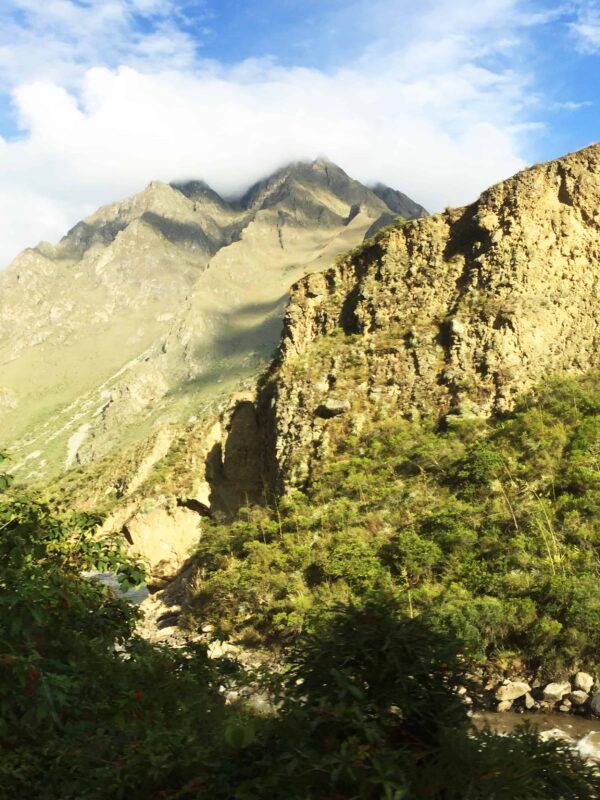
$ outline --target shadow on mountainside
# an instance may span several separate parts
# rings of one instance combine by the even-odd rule
[[[288,295],[286,293],[273,301],[247,305],[220,316],[217,324],[219,330],[207,344],[196,347],[192,355],[194,361],[207,364],[206,369],[178,386],[174,391],[187,394],[197,393],[218,383],[224,383],[240,377],[240,365],[250,357],[256,358],[256,365],[261,360],[272,358],[280,338],[283,321],[283,312]],[[257,372],[254,365],[249,375]],[[252,317],[261,317],[253,323]],[[244,370],[244,378],[248,373]]]
[[[158,232],[171,243],[177,245],[201,251],[209,255],[214,255],[222,245],[221,239],[215,240],[211,239],[200,225],[193,223],[182,222],[162,216],[153,212],[148,211],[142,215],[141,220]]]

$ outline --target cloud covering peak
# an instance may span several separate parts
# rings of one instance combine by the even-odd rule
[[[286,162],[326,154],[353,176],[367,183],[382,181],[403,191],[432,210],[471,201],[485,187],[522,167],[524,142],[535,127],[529,112],[536,102],[529,75],[520,63],[519,50],[529,29],[545,20],[527,13],[521,0],[425,1],[419,6],[383,0],[304,4],[315,16],[316,43],[290,37],[288,54],[265,52],[236,61],[231,53],[215,59],[216,5],[148,0],[10,0],[0,13],[0,74],[12,101],[14,129],[0,139],[0,265],[41,238],[56,239],[73,223],[102,204],[138,191],[153,178],[167,181],[202,178],[225,196],[237,193]],[[330,42],[329,60],[318,64],[301,53],[317,52],[320,42]],[[254,5],[256,30],[261,25],[260,8],[269,13],[270,0]],[[281,6],[291,14],[296,0],[282,0]]]

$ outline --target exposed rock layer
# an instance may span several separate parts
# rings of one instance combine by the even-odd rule
[[[347,257],[325,273],[311,275],[294,286],[287,310],[279,356],[263,390],[261,408],[266,444],[267,475],[281,487],[303,484],[316,461],[326,455],[329,434],[352,419],[357,425],[364,413],[459,415],[488,415],[509,409],[518,395],[551,373],[588,371],[600,365],[600,144],[558,160],[535,166],[489,189],[471,206],[407,224],[383,235],[377,243]],[[333,400],[351,405],[346,414],[329,420],[317,411]]]

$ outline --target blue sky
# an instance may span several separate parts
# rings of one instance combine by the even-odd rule
[[[600,0],[569,0],[555,3],[533,0],[345,0],[2,0],[0,7],[0,266],[25,246],[44,238],[57,239],[73,223],[102,204],[136,192],[152,179],[171,180],[202,176],[224,194],[234,194],[286,161],[325,154],[366,183],[381,180],[401,189],[434,210],[471,201],[488,185],[533,162],[557,156],[600,139]]]

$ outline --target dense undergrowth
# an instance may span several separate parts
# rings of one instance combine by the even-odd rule
[[[560,742],[544,742],[526,728],[507,738],[488,732],[470,734],[466,711],[453,689],[465,666],[454,637],[440,635],[426,618],[407,620],[393,597],[381,596],[361,603],[334,606],[314,616],[310,633],[298,637],[283,676],[253,676],[273,700],[269,712],[260,714],[243,704],[225,706],[218,689],[232,680],[247,680],[231,662],[209,660],[202,645],[180,649],[154,646],[134,636],[135,610],[113,597],[104,586],[80,578],[81,567],[107,564],[126,580],[136,578],[116,547],[90,542],[86,519],[60,523],[41,505],[21,497],[5,496],[0,505],[0,580],[2,612],[0,620],[0,782],[2,800],[180,800],[203,797],[219,800],[284,797],[296,800],[335,798],[450,800],[540,800],[548,798],[597,799],[600,789],[597,773]]]
[[[463,644],[464,652],[471,661],[551,676],[581,666],[591,669],[600,667],[600,375],[552,379],[522,399],[513,412],[490,424],[474,418],[450,417],[444,431],[430,421],[411,422],[399,417],[375,420],[358,435],[340,437],[334,454],[306,492],[285,497],[273,508],[246,508],[234,524],[207,524],[196,557],[196,573],[188,594],[187,624],[211,621],[223,635],[233,635],[246,642],[288,642],[305,629],[314,611],[338,602],[351,603],[380,591],[392,596],[406,619],[426,614],[438,630],[451,631]]]
[[[142,577],[117,543],[94,535],[95,516],[78,513],[58,520],[44,505],[11,490],[0,475],[0,733],[0,782],[3,800],[136,800],[208,798],[355,798],[397,800],[598,798],[599,775],[563,744],[543,741],[525,728],[506,738],[489,732],[472,733],[466,711],[453,688],[465,678],[473,659],[537,665],[595,664],[599,636],[598,505],[600,500],[598,376],[550,382],[522,402],[513,414],[491,426],[459,418],[442,433],[430,425],[395,419],[340,442],[336,456],[307,492],[284,499],[272,509],[246,509],[232,525],[213,524],[204,531],[186,616],[191,625],[210,620],[223,632],[247,640],[287,643],[287,667],[280,675],[244,675],[234,662],[209,659],[201,644],[178,649],[153,645],[135,636],[135,610],[80,574],[87,569],[112,570],[127,585]],[[222,687],[250,682],[273,702],[259,713],[243,701],[229,706],[223,703]]]

